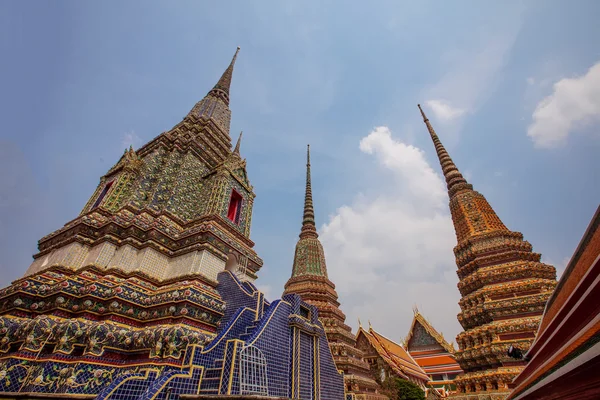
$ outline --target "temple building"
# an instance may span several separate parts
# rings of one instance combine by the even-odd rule
[[[54,397],[142,400],[162,400],[179,396],[222,396],[338,400],[344,397],[344,379],[335,366],[317,308],[291,293],[269,303],[253,283],[263,263],[249,237],[255,195],[240,152],[241,135],[233,149],[230,134],[229,92],[237,52],[216,85],[177,125],[136,150],[130,148],[104,176],[78,217],[39,241],[39,251],[24,276],[0,291],[0,397],[32,399]]]
[[[454,384],[454,379],[463,372],[456,360],[454,355],[455,351],[454,347],[444,339],[443,335],[436,330],[419,311],[415,307],[413,320],[408,334],[404,342],[409,354],[430,378],[429,387],[436,390],[440,395],[445,396],[455,392],[456,388]]]
[[[312,195],[310,161],[310,147],[307,151],[305,200],[301,232],[296,246],[291,277],[286,283],[284,289],[284,295],[293,294],[299,295],[305,302],[312,305],[318,309],[320,320],[324,327],[332,354],[338,370],[343,373],[347,398],[356,398],[368,400],[388,399],[380,391],[380,387],[372,376],[369,365],[364,359],[364,354],[356,345],[356,339],[349,326],[345,324],[346,315],[341,311],[334,283],[328,278],[324,252],[316,228]]]
[[[450,157],[420,106],[418,106],[435,147],[447,186],[449,198],[449,205],[457,239],[457,245],[454,249],[459,280],[458,286],[461,296],[458,319],[464,330],[456,338],[459,347],[454,356],[465,373],[456,378],[457,399],[504,399],[509,392],[509,384],[523,369],[526,362],[509,356],[507,351],[512,347],[524,352],[529,349],[536,335],[545,305],[556,285],[556,272],[554,267],[540,262],[541,254],[533,253],[531,244],[523,240],[523,234],[509,230],[499,218],[483,195],[474,190],[472,185],[467,182]]]
[[[600,398],[600,230],[600,206],[594,216],[559,281],[555,291],[548,301],[535,341],[525,356],[530,361],[513,383],[514,390],[509,397],[510,400],[559,399],[588,400]]]
[[[427,385],[430,379],[427,374],[401,345],[389,339],[373,329],[370,323],[367,331],[360,325],[356,337],[357,347],[364,352],[364,358],[370,366],[371,370],[378,379],[382,382],[391,377],[396,377],[410,381],[419,386],[425,392],[428,390]]]

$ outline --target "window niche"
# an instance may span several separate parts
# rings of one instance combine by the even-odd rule
[[[303,318],[310,320],[310,310],[307,308],[303,306],[300,306],[299,311],[299,315]]]
[[[227,218],[235,224],[239,224],[240,220],[241,209],[243,198],[236,190],[232,190],[232,194],[231,195],[228,209]]]
[[[114,182],[115,181],[111,181],[106,184],[97,199],[94,203],[92,207],[92,209],[98,207],[101,203],[110,189]]]

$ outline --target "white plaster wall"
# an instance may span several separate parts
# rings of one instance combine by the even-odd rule
[[[225,269],[225,261],[218,258],[211,253],[206,250],[202,250],[202,258],[200,262],[199,270],[195,272],[201,274],[211,279],[216,281],[218,273],[219,273]]]
[[[62,265],[74,269],[78,269],[91,264],[104,268],[117,268],[126,272],[141,271],[158,280],[165,280],[179,276],[191,274],[199,274],[216,281],[218,273],[224,270],[226,262],[206,250],[191,252],[172,259],[151,248],[139,250],[128,244],[119,247],[110,243],[102,243],[92,248],[78,243],[72,243],[64,247],[57,249],[46,256],[36,260],[29,267],[25,275],[33,274],[53,265]],[[238,266],[236,273],[240,279],[252,281],[254,280],[243,274],[244,266]]]

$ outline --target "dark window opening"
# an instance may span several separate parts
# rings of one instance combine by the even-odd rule
[[[20,342],[10,343],[8,352],[10,353],[18,351],[23,342],[22,341]]]
[[[239,224],[240,217],[241,211],[241,207],[243,199],[241,195],[234,190],[232,192],[228,210],[227,218],[236,224]]]
[[[310,319],[310,310],[305,307],[300,306],[300,316],[306,319]]]
[[[104,188],[97,199],[92,208],[95,208],[99,206],[99,205],[102,201],[111,187],[113,183],[113,181],[112,181],[107,184],[106,184]]]

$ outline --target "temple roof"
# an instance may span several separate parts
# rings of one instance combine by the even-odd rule
[[[404,378],[409,375],[429,382],[429,377],[406,350],[399,344],[389,339],[377,332],[370,326],[368,331],[361,326],[357,334],[357,339],[361,334],[366,337],[371,345],[382,359],[390,366],[395,373]]]
[[[455,352],[453,345],[449,343],[444,339],[443,335],[438,332],[415,307],[413,320],[407,336],[405,340],[405,345],[408,347],[410,339],[413,337],[414,331],[417,325],[421,325],[429,335],[431,337],[441,346],[447,351],[452,354]],[[452,362],[456,362],[454,359]]]
[[[600,294],[600,212],[599,206],[587,229],[561,277],[555,291],[548,301],[535,340],[525,356],[530,360],[525,368],[513,381],[514,391],[509,395],[508,399],[569,398],[585,399],[598,397],[598,368],[600,361],[598,342],[600,331],[598,299]]]

